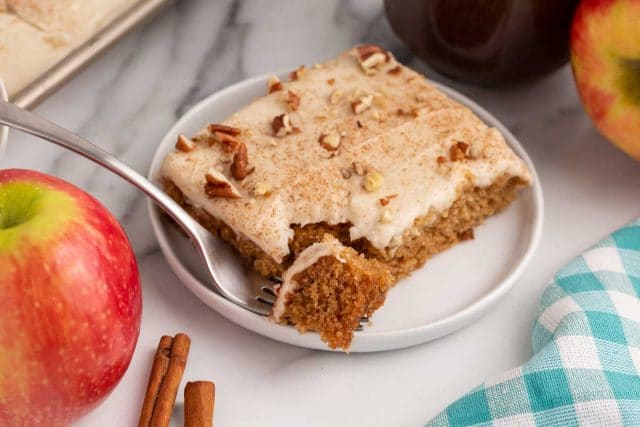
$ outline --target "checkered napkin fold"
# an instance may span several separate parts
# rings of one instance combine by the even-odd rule
[[[556,274],[544,293],[539,305],[532,336],[534,356],[522,366],[492,378],[454,402],[427,424],[428,427],[477,425],[484,426],[640,426],[640,218],[614,233],[575,259]]]

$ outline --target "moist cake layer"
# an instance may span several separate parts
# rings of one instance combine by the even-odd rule
[[[489,187],[503,177],[515,177],[523,186],[531,181],[525,164],[510,150],[497,130],[488,127],[469,110],[445,96],[417,73],[396,63],[390,54],[384,53],[378,66],[371,68],[366,65],[373,56],[362,55],[362,50],[353,49],[326,64],[294,73],[293,80],[286,83],[271,82],[272,93],[255,101],[223,123],[234,128],[232,138],[242,143],[246,161],[240,165],[238,150],[229,150],[229,135],[210,126],[192,140],[184,139],[182,147],[168,155],[162,167],[162,176],[176,187],[195,209],[202,210],[223,223],[243,242],[252,242],[255,248],[244,252],[263,253],[273,262],[261,262],[265,271],[292,262],[290,242],[296,241],[296,229],[319,224],[346,230],[350,242],[364,241],[374,251],[385,254],[401,245],[418,218],[434,222],[459,199],[461,193]],[[216,186],[210,191],[205,190],[207,183]],[[251,173],[237,173],[240,168]]]
[[[407,275],[420,266],[429,258],[458,242],[473,237],[472,229],[483,222],[485,218],[499,212],[515,199],[518,190],[526,184],[518,178],[510,178],[505,176],[498,179],[487,188],[473,187],[461,191],[458,198],[449,209],[438,213],[434,212],[416,219],[411,227],[407,228],[398,246],[392,246],[385,250],[377,250],[365,239],[360,239],[354,242],[350,241],[349,232],[350,224],[342,224],[330,225],[326,223],[309,224],[305,226],[293,225],[294,236],[289,243],[290,253],[281,263],[277,263],[253,242],[234,232],[231,228],[202,209],[191,204],[180,190],[171,181],[165,181],[165,191],[206,228],[235,247],[242,257],[257,271],[266,278],[280,276],[306,248],[322,240],[326,234],[332,235],[344,245],[352,247],[369,259],[376,259],[389,270],[395,281]]]
[[[371,316],[383,303],[392,280],[391,276],[385,267],[375,260],[368,260],[354,250],[344,246],[332,236],[326,234],[321,241],[310,246],[303,251],[283,276],[284,282],[278,293],[278,298],[272,315],[277,322],[294,325],[301,333],[308,331],[318,331],[321,337],[330,347],[347,349],[362,316]]]

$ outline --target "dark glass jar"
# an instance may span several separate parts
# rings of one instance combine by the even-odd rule
[[[385,0],[386,15],[393,29],[412,51],[427,62],[430,66],[446,75],[463,80],[488,85],[499,86],[531,80],[545,75],[564,65],[568,59],[570,26],[573,12],[579,0]]]

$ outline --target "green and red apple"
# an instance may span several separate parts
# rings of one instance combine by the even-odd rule
[[[586,110],[602,134],[632,157],[640,161],[640,0],[582,0],[576,9],[571,30],[571,61],[577,87]]]
[[[138,269],[131,246],[121,226],[97,200],[67,182],[37,172],[13,169],[0,171],[0,426],[52,426],[65,425],[91,409],[115,387],[129,365],[138,338],[141,312],[141,294]]]

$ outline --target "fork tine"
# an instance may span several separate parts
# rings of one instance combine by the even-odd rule
[[[274,305],[274,301],[264,298],[260,296],[259,296],[255,298],[257,299],[256,300],[262,303],[272,306]]]
[[[277,276],[273,276],[269,278],[269,280],[276,284],[281,284],[283,283],[283,279],[281,277]]]
[[[360,332],[364,330],[364,327],[370,324],[370,320],[368,316],[363,316],[361,317],[360,317],[358,326],[355,330],[355,331]]]
[[[273,288],[269,286],[262,286],[261,290],[266,293],[270,295],[275,297],[277,296]]]

